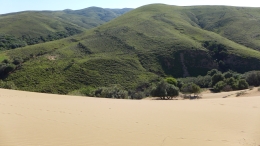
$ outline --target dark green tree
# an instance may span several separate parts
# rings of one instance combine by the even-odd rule
[[[182,88],[181,91],[186,94],[194,94],[193,98],[194,97],[195,97],[201,92],[201,88],[197,85],[193,83],[187,83],[189,84],[185,84]],[[191,96],[190,97],[191,99]]]
[[[173,85],[166,83],[168,82],[162,81],[151,91],[151,95],[154,97],[159,97],[164,100],[165,99],[173,99],[171,98],[175,97],[179,95],[179,88]]]
[[[224,77],[221,73],[216,73],[218,74],[213,75],[211,81],[211,85],[213,88],[216,84],[217,83],[220,81],[224,81],[225,78]]]
[[[247,83],[245,79],[242,79],[238,81],[238,88],[239,90],[248,89],[249,88],[249,84]]]
[[[222,73],[216,69],[213,69],[209,71],[208,70],[207,75],[212,76],[216,75],[214,74]]]
[[[227,85],[224,81],[220,81],[214,85],[214,88],[213,86],[214,91],[219,92],[223,90]]]

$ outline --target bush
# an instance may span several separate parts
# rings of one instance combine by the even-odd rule
[[[130,99],[142,99],[146,97],[145,93],[140,91],[138,92],[132,93],[130,97],[132,98]]]
[[[173,99],[171,98],[175,97],[179,95],[179,88],[173,85],[166,83],[168,82],[162,81],[151,91],[151,95],[154,97],[159,97],[164,100],[165,99]]]
[[[238,88],[239,90],[248,89],[249,88],[249,84],[245,81],[247,80],[242,79],[238,81]]]
[[[17,88],[15,84],[14,83],[14,82],[9,81],[5,82],[1,80],[0,81],[0,88],[9,89],[11,89],[16,90]]]
[[[16,66],[13,64],[8,64],[4,70],[4,73],[7,74],[13,71],[14,69],[15,71]]]
[[[185,78],[181,78],[177,81],[181,81],[183,84],[181,85],[185,84],[193,83],[201,87],[202,88],[208,88],[210,87],[211,77],[212,76],[207,75],[206,76],[190,77]],[[180,88],[182,88],[182,86],[181,86],[180,87],[178,82],[178,86]]]
[[[23,63],[23,59],[19,57],[16,57],[13,61],[14,66],[15,65],[18,65],[22,63]]]
[[[128,92],[125,90],[123,90],[116,86],[112,86],[114,87],[106,87],[100,88],[95,91],[95,96],[99,97],[110,98],[125,99],[128,97]]]
[[[228,85],[224,86],[225,87],[221,90],[224,91],[233,91],[233,90],[232,86]]]
[[[95,88],[94,88],[90,86],[82,88],[81,89],[72,91],[73,92],[68,93],[69,95],[84,96],[91,96],[91,97],[95,96]]]
[[[181,91],[186,94],[194,94],[194,98],[196,94],[197,95],[201,92],[201,88],[197,85],[193,83],[188,83],[190,84],[186,84],[182,87]]]
[[[177,80],[176,79],[172,77],[169,77],[164,80],[169,84],[173,84],[171,85],[177,86]]]
[[[213,69],[209,71],[208,70],[207,75],[211,76],[214,76],[216,74],[221,74],[221,72],[216,69]]]
[[[214,87],[218,82],[223,81],[224,81],[225,78],[224,77],[221,73],[216,73],[218,74],[213,75],[211,81],[211,86]]]
[[[224,81],[218,81],[220,82],[216,83],[217,84],[213,87],[214,91],[218,92],[223,91],[224,87],[228,86],[227,85]]]
[[[184,82],[180,80],[177,80],[177,86],[180,90],[184,84]]]
[[[245,75],[244,75],[246,80],[250,86],[260,86],[260,71],[253,71],[245,73]]]
[[[237,80],[234,79],[236,78],[231,77],[226,79],[225,78],[225,83],[228,85],[232,86],[232,85],[236,84]]]

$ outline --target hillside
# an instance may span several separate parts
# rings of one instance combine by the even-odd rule
[[[98,26],[115,18],[131,10],[132,9],[106,9],[94,7],[84,9],[80,10],[48,11],[31,11],[15,13],[0,15],[0,49],[11,49],[40,43],[59,39],[78,34],[88,29]]]
[[[188,20],[190,24],[201,28],[210,31],[214,32],[235,42],[251,48],[256,50],[260,50],[260,24],[259,26],[260,18],[260,9],[258,8],[231,7],[219,6],[211,7],[187,7],[185,11],[187,16],[191,20]]]
[[[246,41],[249,37],[242,32],[246,32],[250,35],[257,34],[260,26],[251,22],[252,17],[245,17],[252,14],[258,22],[257,14],[260,9],[252,8],[241,8],[217,6],[181,7],[156,4],[144,6],[131,11],[103,25],[80,34],[61,40],[40,44],[3,52],[0,54],[0,58],[13,60],[19,58],[23,60],[21,65],[14,71],[3,77],[8,81],[13,81],[19,89],[39,92],[60,93],[65,94],[83,87],[90,86],[98,87],[119,84],[126,89],[134,89],[156,80],[160,77],[170,76],[179,77],[205,75],[208,70],[215,68],[223,71],[232,70],[242,73],[247,71],[260,69],[260,52],[256,49],[259,47],[257,38]],[[234,33],[228,33],[231,24],[239,24],[243,22],[243,26],[250,26],[256,31],[250,31],[247,27],[245,28],[238,25],[236,29],[242,29]],[[242,19],[237,18],[233,20],[233,16],[243,15]],[[222,12],[226,12],[223,17],[215,17]],[[224,23],[227,18],[232,18],[232,22]],[[244,38],[242,43],[235,38]],[[247,45],[244,43],[250,43],[254,45]],[[222,25],[213,25],[217,23]]]

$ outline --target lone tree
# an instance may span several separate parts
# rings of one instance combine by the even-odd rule
[[[197,85],[193,83],[191,83],[183,85],[182,89],[180,90],[184,93],[189,94],[194,94],[193,98],[197,97],[200,92],[201,92],[201,88]],[[190,98],[191,100],[191,95]]]
[[[159,97],[163,100],[167,100],[172,99],[177,96],[179,95],[179,88],[171,84],[166,83],[168,82],[162,81],[152,90],[151,95],[154,97]]]

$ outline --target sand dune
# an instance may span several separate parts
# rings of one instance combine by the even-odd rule
[[[0,146],[260,146],[260,95],[256,94],[251,97],[227,98],[216,98],[196,100],[163,101],[155,100],[120,100],[54,95],[0,89]]]

